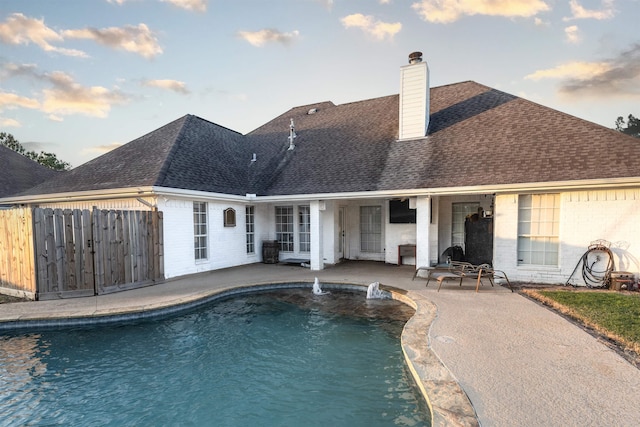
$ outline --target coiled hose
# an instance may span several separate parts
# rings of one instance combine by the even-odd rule
[[[601,243],[596,243],[589,246],[587,251],[583,255],[570,276],[565,285],[570,285],[570,281],[573,276],[582,264],[582,277],[587,287],[592,288],[601,288],[608,287],[610,282],[611,274],[615,269],[614,256],[608,245]],[[602,260],[600,254],[601,253],[607,254],[608,258],[606,269],[602,271],[598,270],[594,270],[594,266]],[[595,260],[591,261],[595,253]],[[571,284],[574,288],[577,285]]]

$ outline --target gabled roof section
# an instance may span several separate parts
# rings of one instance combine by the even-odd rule
[[[179,143],[175,144],[171,155],[167,159],[155,185],[164,187],[204,191],[218,193],[238,195],[245,195],[248,168],[251,161],[251,157],[247,150],[244,135],[195,116],[189,116],[189,121],[184,125],[179,138]]]
[[[505,185],[525,183],[541,183],[640,177],[640,167],[636,160],[640,155],[640,141],[616,131],[503,92],[472,82],[471,81],[432,89],[431,119],[427,139],[394,145],[389,155],[381,188],[430,188]]]
[[[22,192],[42,182],[54,178],[64,173],[55,171],[40,164],[4,146],[0,146],[0,197],[5,197]]]
[[[398,95],[334,106],[332,102],[295,108],[250,133],[248,137],[253,150],[259,152],[266,146],[274,159],[272,165],[261,164],[262,171],[274,170],[278,172],[261,181],[266,185],[256,193],[271,195],[368,191],[377,190],[390,145],[397,138],[398,118]],[[296,135],[294,150],[287,151],[290,119],[294,119]],[[286,161],[286,167],[273,168],[278,161]],[[309,114],[313,108],[316,112]],[[262,162],[259,156],[257,162]]]
[[[469,81],[430,89],[430,122],[427,138],[398,141],[398,125],[399,97],[395,95],[346,104],[319,106],[315,114],[307,114],[314,104],[293,109],[247,135],[254,151],[267,147],[274,157],[271,164],[263,167],[262,171],[277,171],[266,179],[258,194],[282,195],[448,188],[453,187],[489,186],[570,181],[640,177],[640,141],[615,131],[474,82]],[[289,119],[294,119],[297,135],[295,150],[286,152]]]
[[[92,191],[121,188],[156,186],[234,194],[241,194],[246,180],[246,169],[238,166],[239,157],[238,152],[243,150],[243,135],[192,115],[185,116],[80,166],[66,173],[57,179],[42,184],[22,194],[27,195]]]

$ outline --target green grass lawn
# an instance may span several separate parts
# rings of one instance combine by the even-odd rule
[[[622,293],[599,290],[587,291],[552,290],[540,290],[535,292],[542,296],[544,301],[550,304],[560,311],[581,321],[603,334],[640,353],[640,294]]]

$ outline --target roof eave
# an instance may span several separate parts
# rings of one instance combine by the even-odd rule
[[[212,200],[234,202],[243,202],[254,198],[249,195],[236,195],[195,190],[181,189],[176,188],[152,186],[154,194],[159,196],[174,197],[188,198],[196,200]]]
[[[243,196],[155,186],[136,187],[74,192],[45,194],[0,198],[1,205],[70,202],[124,198],[135,198],[154,195],[162,196],[237,202],[283,202],[288,201],[366,199],[420,196],[436,196],[480,194],[497,194],[595,190],[640,187],[640,177],[626,177],[624,178],[560,181],[539,183],[541,182],[472,186],[390,190],[350,192],[301,194],[262,196],[248,194]]]
[[[258,202],[278,202],[312,200],[332,200],[390,198],[420,196],[438,196],[484,194],[532,193],[549,192],[595,190],[606,189],[620,189],[634,187],[640,187],[640,177],[624,177],[626,178],[579,180],[523,183],[454,187],[407,189],[353,192],[301,194],[262,196],[258,196],[251,198]]]
[[[153,194],[153,187],[148,186],[142,187],[119,188],[111,189],[93,190],[81,191],[31,195],[1,198],[0,204],[28,204],[43,203],[66,202],[71,202],[93,200],[101,200],[119,198],[127,198],[147,196]]]

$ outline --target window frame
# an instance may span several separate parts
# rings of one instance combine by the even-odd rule
[[[523,194],[518,196],[517,266],[559,267],[560,225],[560,193],[546,193],[544,194]]]
[[[311,222],[310,215],[311,213],[309,205],[299,205],[298,208],[298,247],[300,252],[310,253],[311,249],[310,239],[311,235]]]
[[[364,206],[360,206],[360,252],[365,253],[374,253],[378,254],[382,253],[383,244],[382,211],[382,206],[378,205],[366,205]]]
[[[245,222],[246,244],[246,254],[255,254],[255,206],[250,205],[245,207]]]
[[[282,252],[294,252],[294,223],[294,210],[292,205],[288,205],[286,206],[275,206],[275,229],[276,239],[279,245],[279,250]],[[282,221],[286,219],[286,222]]]
[[[208,202],[199,202],[193,201],[194,247],[194,259],[197,261],[204,261],[208,260],[208,207]]]

